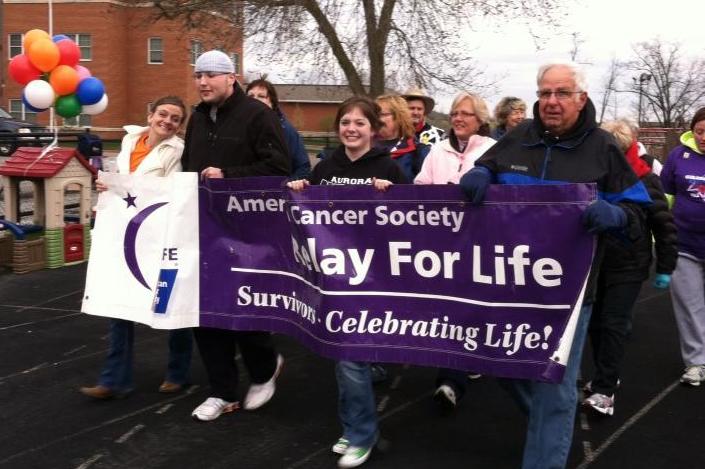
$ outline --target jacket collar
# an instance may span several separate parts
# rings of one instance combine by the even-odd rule
[[[542,143],[547,145],[558,144],[565,146],[574,146],[578,144],[591,132],[598,126],[595,120],[596,113],[595,108],[591,100],[588,98],[584,107],[580,112],[577,120],[573,127],[563,135],[557,137],[552,135],[545,128],[539,116],[539,101],[535,103],[533,109],[534,118],[531,125],[532,132],[531,137],[532,142],[527,143],[536,145]]]

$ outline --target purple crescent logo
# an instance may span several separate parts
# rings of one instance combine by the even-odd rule
[[[125,233],[124,240],[124,251],[125,261],[130,271],[137,281],[149,290],[151,290],[144,278],[138,264],[136,253],[136,240],[139,229],[146,218],[159,208],[167,204],[169,202],[161,202],[149,206],[139,212],[128,222]]]

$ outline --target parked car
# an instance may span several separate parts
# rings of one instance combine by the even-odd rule
[[[50,133],[48,129],[40,125],[16,119],[4,109],[0,108],[0,157],[10,156],[19,146],[38,146],[45,145],[53,139],[49,135],[37,136],[25,136],[17,134],[34,134],[32,133],[46,134]]]

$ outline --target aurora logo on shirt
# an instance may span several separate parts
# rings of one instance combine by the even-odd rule
[[[347,177],[333,176],[330,180],[322,179],[319,185],[357,185],[372,184],[372,178],[353,178]]]

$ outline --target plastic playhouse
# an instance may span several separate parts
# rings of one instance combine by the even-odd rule
[[[20,147],[0,168],[0,176],[4,192],[5,219],[0,221],[0,265],[10,265],[14,273],[25,273],[46,267],[55,268],[87,260],[90,247],[91,185],[97,171],[76,149],[54,148],[43,154],[43,148]],[[34,204],[33,225],[20,224],[20,184],[24,180],[32,183]],[[67,222],[65,197],[68,193],[78,194],[79,217]]]

